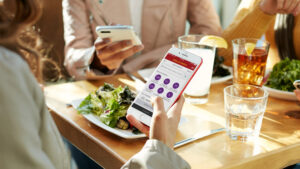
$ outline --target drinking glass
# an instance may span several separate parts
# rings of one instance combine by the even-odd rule
[[[178,38],[178,44],[179,48],[183,49],[201,57],[202,57],[203,61],[202,65],[201,66],[185,90],[184,95],[186,101],[193,104],[203,104],[207,102],[208,101],[208,97],[211,81],[214,61],[216,48],[211,46],[200,44],[199,43],[201,39],[204,35],[185,35]]]
[[[226,129],[227,133],[232,140],[239,140],[244,141],[251,140],[255,140],[259,135],[262,123],[263,116],[265,111],[268,98],[268,94],[266,90],[261,87],[252,85],[242,84],[236,84],[228,86],[224,89],[224,107],[226,115]]]
[[[233,80],[234,84],[249,84],[253,85],[262,86],[265,73],[268,54],[270,44],[266,41],[257,39],[249,38],[238,38],[240,39],[235,39],[232,41],[233,47]]]

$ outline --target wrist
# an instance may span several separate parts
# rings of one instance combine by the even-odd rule
[[[109,69],[108,70],[107,66],[103,65],[100,60],[97,56],[96,53],[90,65],[91,69],[96,69],[104,73],[104,74],[108,73]]]

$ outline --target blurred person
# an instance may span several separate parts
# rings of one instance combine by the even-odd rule
[[[1,79],[0,98],[0,125],[1,123],[0,132],[1,142],[0,147],[1,151],[0,156],[0,160],[1,168],[44,169],[65,169],[70,168],[70,163],[69,156],[65,148],[59,133],[46,107],[44,97],[38,82],[33,75],[41,82],[40,59],[38,53],[22,44],[19,38],[21,31],[25,30],[37,21],[41,14],[42,6],[40,0],[5,0],[0,2],[0,75]],[[33,54],[26,57],[21,54],[23,50]],[[29,65],[35,64],[35,69],[30,70]]]
[[[225,57],[225,65],[231,65],[232,63],[233,54],[231,40],[238,38],[255,38],[260,39],[265,33],[265,38],[270,44],[270,46],[267,64],[267,69],[270,69],[277,63],[281,60],[287,57],[291,59],[300,59],[300,16],[298,15],[300,12],[300,0],[243,0],[240,4],[237,11],[232,23],[226,28],[222,34],[222,36],[227,40],[229,47],[228,49],[219,49],[219,55]]]
[[[150,67],[157,64],[171,46],[177,42],[177,38],[185,33],[186,23],[186,19],[191,23],[189,34],[213,34],[217,35],[221,33],[221,29],[218,17],[210,0],[181,0],[179,1],[165,0],[160,1],[156,0],[130,0],[126,1],[122,0],[63,0],[63,11],[65,47],[65,65],[69,73],[77,79],[84,79],[94,73],[89,72],[90,67],[95,68],[100,71],[100,75],[114,74],[120,71],[131,72],[146,67]],[[133,25],[135,31],[141,39],[143,46],[132,46],[131,41],[122,41],[115,43],[111,43],[110,39],[97,39],[97,35],[95,31],[96,26],[112,24],[111,23],[126,25]],[[128,46],[132,48],[125,51],[120,50]],[[140,56],[132,55],[143,50]]]
[[[42,81],[40,65],[40,54],[31,48],[27,48],[25,44],[21,43],[19,37],[21,32],[26,29],[37,21],[41,14],[42,8],[41,1],[37,0],[5,0],[0,2],[0,71],[1,83],[0,94],[1,98],[0,105],[0,135],[1,139],[0,150],[0,160],[1,168],[44,169],[70,169],[70,159],[57,128],[45,104],[45,100],[41,89],[39,85]],[[142,151],[145,156],[141,159],[145,161],[151,161],[146,165],[149,167],[154,166],[154,168],[164,168],[166,163],[162,161],[161,166],[157,166],[156,162],[157,158],[164,158],[172,160],[169,165],[180,164],[176,167],[186,168],[187,164],[183,160],[179,162],[180,158],[177,154],[167,147],[173,144],[175,134],[178,124],[183,102],[181,98],[171,109],[167,114],[174,118],[168,119],[165,114],[161,99],[157,99],[153,104],[155,109],[154,116],[156,117],[150,129],[150,139],[146,144]],[[154,146],[163,151],[159,155],[154,158],[152,149],[148,147]],[[130,161],[123,167],[132,168],[140,168],[131,164],[136,162]],[[23,49],[32,54],[26,57],[21,54]],[[36,66],[34,70],[29,67],[33,62]],[[168,151],[173,155],[164,154],[165,150]],[[139,154],[135,156],[139,157]]]

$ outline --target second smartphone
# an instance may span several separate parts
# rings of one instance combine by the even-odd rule
[[[150,126],[153,110],[150,100],[153,96],[158,96],[163,98],[164,106],[165,111],[168,111],[171,106],[175,103],[182,93],[194,75],[202,64],[202,59],[201,57],[181,49],[175,48],[171,48],[167,53],[152,75],[151,77],[145,85],[143,90],[139,93],[129,108],[127,113],[133,115],[136,119],[149,126]]]

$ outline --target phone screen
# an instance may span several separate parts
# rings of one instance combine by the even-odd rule
[[[153,108],[151,104],[150,99],[154,96],[159,96],[163,98],[165,111],[166,111],[174,104],[177,99],[181,94],[195,72],[199,67],[202,61],[201,57],[195,55],[185,51],[175,48],[171,48],[159,65],[154,72],[142,91],[138,95],[134,101],[130,108],[143,113],[151,117],[153,113]],[[129,114],[131,110],[129,108],[128,112]]]

